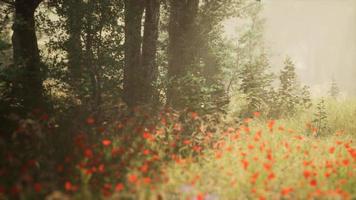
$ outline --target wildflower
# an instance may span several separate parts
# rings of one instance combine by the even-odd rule
[[[124,189],[124,185],[122,183],[118,183],[117,185],[116,183],[115,190],[117,192],[119,192],[123,190]]]
[[[310,181],[310,185],[314,187],[317,186],[317,181],[314,179]]]
[[[146,149],[143,151],[144,156],[145,155],[149,155],[150,154],[150,150]]]
[[[111,145],[112,141],[111,143],[111,140],[105,139],[103,141],[102,139],[102,144],[106,147],[110,145]]]
[[[105,171],[105,165],[104,164],[100,164],[98,168],[98,170],[101,174],[102,173]]]
[[[147,166],[149,165],[145,164],[141,166],[140,169],[141,172],[146,173],[147,172],[149,167]]]
[[[138,179],[139,178],[135,175],[133,174],[129,174],[131,175],[128,175],[128,181],[131,183],[136,183]]]
[[[256,117],[258,117],[262,114],[259,112],[255,112],[252,114]]]
[[[151,178],[147,177],[144,177],[143,179],[143,183],[148,184],[152,183],[151,182]]]
[[[303,174],[306,179],[310,177],[312,174],[313,173],[308,170],[305,170],[303,173]]]
[[[248,168],[249,162],[248,161],[244,159],[244,160],[241,161],[243,165],[243,168],[246,170]]]
[[[269,120],[268,125],[269,130],[272,132],[273,130],[273,128],[275,124],[275,120]]]
[[[344,159],[342,162],[342,163],[344,166],[348,166],[350,162],[349,161],[348,159]]]
[[[334,153],[335,149],[335,147],[330,147],[329,149],[329,153],[332,154]]]
[[[272,168],[272,164],[270,163],[264,163],[263,165],[265,170],[268,171]]]
[[[289,193],[293,192],[293,188],[289,187],[285,187],[287,188],[283,188],[281,191],[281,195],[284,196],[288,196],[289,194]]]
[[[70,191],[75,191],[79,188],[77,186],[73,185],[70,181],[66,181],[65,184],[65,190]]]
[[[86,123],[89,125],[93,125],[95,123],[95,119],[94,118],[90,116],[90,118],[89,116],[86,120]]]
[[[192,119],[195,120],[198,118],[198,113],[196,112],[191,112],[190,114]]]
[[[267,178],[269,179],[267,180],[271,180],[275,178],[275,174],[272,172],[270,173],[269,174]]]
[[[191,144],[191,141],[187,139],[188,140],[184,140],[183,143],[183,144],[187,145]]]
[[[204,194],[203,193],[199,193],[196,198],[196,200],[204,200]]]
[[[222,152],[218,151],[220,152],[216,152],[215,155],[215,157],[218,161],[218,159],[222,158],[222,154],[223,156]]]
[[[195,145],[194,147],[193,145],[193,150],[196,152],[200,152],[202,149],[203,148],[197,145]]]
[[[84,153],[84,157],[88,158],[89,159],[93,157],[93,152],[90,148],[86,148],[88,149],[85,149]]]
[[[152,140],[153,138],[153,136],[148,132],[144,132],[143,134],[143,138],[148,140]]]

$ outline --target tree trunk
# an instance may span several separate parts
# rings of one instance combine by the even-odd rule
[[[67,19],[67,29],[69,38],[66,45],[68,54],[68,64],[70,76],[70,82],[71,86],[75,91],[80,90],[81,81],[82,73],[82,44],[81,35],[83,27],[82,23],[83,13],[83,4],[81,0],[70,0],[68,1],[64,1],[66,7]]]
[[[16,67],[18,67],[20,71],[19,86],[18,91],[24,107],[24,111],[30,111],[36,108],[41,108],[44,106],[43,89],[43,78],[41,74],[41,64],[36,34],[34,14],[41,1],[42,0],[15,0],[15,10],[12,41],[13,43],[13,56]]]
[[[179,79],[185,76],[187,72],[192,65],[196,64],[197,50],[196,46],[194,44],[196,34],[195,27],[195,21],[197,14],[199,6],[199,0],[171,0],[171,5],[169,25],[168,67],[168,77],[171,82],[170,82],[167,93],[167,103],[174,108],[179,109],[183,108],[187,105],[183,105],[181,98],[181,90],[184,90],[184,86],[179,85]]]
[[[160,13],[160,0],[146,0],[145,5],[146,6],[145,15],[144,32],[142,50],[142,68],[143,74],[141,75],[145,79],[142,90],[142,95],[143,103],[146,104],[153,103],[155,93],[154,90],[154,85],[153,85],[156,80],[158,71],[156,61],[157,46],[158,34],[158,29]]]
[[[123,92],[123,96],[124,100],[127,104],[131,108],[139,104],[141,100],[140,96],[142,91],[141,88],[143,88],[144,78],[141,68],[141,42],[142,38],[141,33],[141,25],[144,7],[144,0],[125,0],[125,64],[124,69]]]

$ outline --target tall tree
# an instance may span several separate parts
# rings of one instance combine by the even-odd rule
[[[155,93],[154,90],[154,85],[153,85],[157,78],[157,74],[158,72],[156,60],[157,48],[157,44],[159,32],[158,28],[159,24],[160,14],[160,0],[146,0],[145,3],[146,11],[145,9],[145,14],[144,31],[142,49],[142,66],[144,82],[148,85],[144,85],[145,89],[142,92],[144,102],[147,103],[153,102]]]
[[[14,17],[12,41],[13,47],[13,57],[15,65],[19,70],[20,74],[16,84],[19,87],[13,90],[18,90],[19,94],[18,94],[21,99],[25,111],[29,111],[33,109],[42,107],[44,102],[43,85],[43,77],[41,74],[41,63],[37,41],[36,32],[35,19],[34,15],[36,10],[40,4],[42,0],[16,0],[14,3],[15,13]]]
[[[284,68],[281,70],[279,78],[280,80],[279,96],[280,100],[279,107],[281,110],[281,114],[284,115],[291,115],[295,113],[296,105],[300,103],[299,92],[299,87],[297,81],[297,75],[295,69],[295,65],[289,56],[285,60],[284,64]]]
[[[196,18],[198,13],[199,5],[199,0],[170,0],[170,12],[169,29],[168,31],[169,35],[168,58],[168,78],[170,81],[167,91],[167,103],[174,108],[180,109],[186,106],[182,101],[181,91],[184,90],[184,85],[180,85],[179,80],[185,76],[186,76],[189,68],[190,67],[197,64],[197,49],[195,44],[197,33],[195,28]]]
[[[153,83],[156,78],[157,69],[156,60],[156,54],[158,34],[158,31],[160,0],[125,0],[125,56],[124,79],[124,100],[130,108],[140,105],[151,103],[153,92]],[[144,10],[145,12],[144,34],[142,39],[142,30],[141,26]]]
[[[66,0],[68,1],[63,1],[63,5],[65,13],[66,18],[66,29],[69,37],[67,41],[65,46],[68,53],[68,66],[70,73],[69,82],[73,89],[78,89],[80,84],[80,78],[82,75],[82,54],[83,54],[81,34],[82,34],[84,13],[83,8],[84,4],[83,4],[82,0]]]

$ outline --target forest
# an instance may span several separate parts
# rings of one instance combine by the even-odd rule
[[[24,199],[73,200],[77,199],[170,200],[187,199],[191,200],[304,199],[356,199],[356,193],[356,123],[356,95],[347,95],[336,79],[330,78],[324,95],[315,95],[312,85],[302,81],[303,75],[298,72],[298,60],[286,52],[277,71],[273,63],[270,48],[265,42],[266,20],[263,15],[264,1],[256,0],[0,0],[0,199]],[[227,37],[227,30],[232,23],[236,24],[233,37]]]

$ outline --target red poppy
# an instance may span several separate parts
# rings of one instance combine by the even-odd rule
[[[281,191],[281,195],[284,196],[290,195],[288,194],[292,192],[293,192],[293,188],[289,187],[285,187],[287,188],[283,188]]]
[[[335,149],[335,147],[330,147],[329,149],[329,153],[332,154],[334,153]]]
[[[89,125],[93,125],[95,123],[95,119],[94,118],[90,116],[90,118],[89,116],[86,120],[86,123]]]
[[[151,182],[151,178],[147,177],[144,177],[143,179],[143,183],[148,184],[152,183]]]
[[[308,170],[305,170],[303,173],[303,174],[305,178],[309,178],[312,174],[312,172]]]
[[[314,187],[317,186],[317,181],[314,179],[310,181],[310,185]]]
[[[85,157],[89,159],[93,157],[93,152],[90,148],[86,148],[88,149],[85,149],[84,154]]]
[[[111,143],[111,140],[105,139],[103,141],[102,139],[102,144],[107,147],[107,146],[111,145],[112,141]]]
[[[267,179],[268,177],[268,180],[271,180],[275,178],[275,174],[272,172],[268,175]]]
[[[131,183],[136,183],[138,179],[138,177],[137,176],[133,174],[129,174],[128,177],[128,181]]]
[[[196,198],[196,200],[204,200],[204,194],[203,193],[199,193]]]
[[[150,154],[150,150],[146,149],[143,151],[144,156],[145,155],[149,155]]]
[[[275,120],[270,120],[268,123],[268,127],[270,131],[272,131],[275,124]]]
[[[119,192],[123,190],[124,189],[124,185],[122,183],[118,183],[117,185],[116,183],[115,190],[117,192]]]
[[[65,190],[70,191],[74,190],[73,189],[73,186],[71,182],[70,181],[66,181],[65,184],[64,188],[65,186]]]

